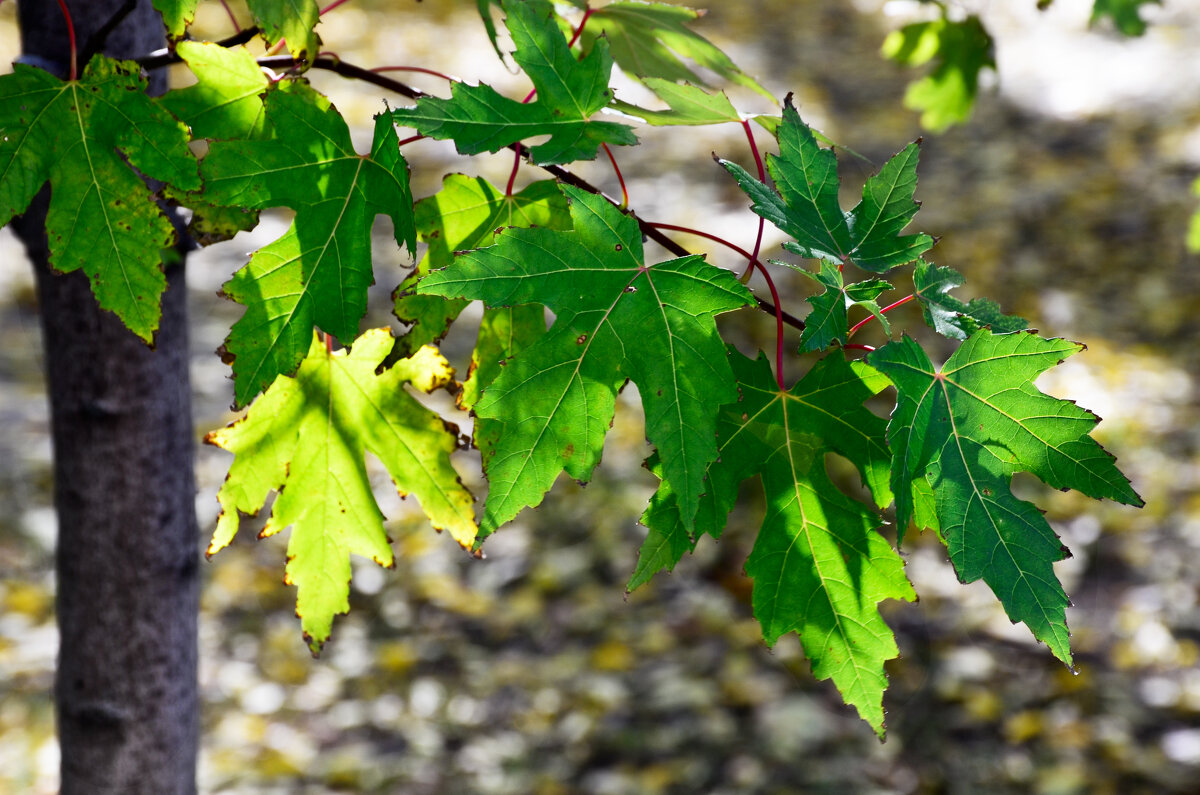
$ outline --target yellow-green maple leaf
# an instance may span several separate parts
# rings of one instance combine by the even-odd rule
[[[414,493],[435,529],[446,529],[461,546],[470,548],[477,533],[470,494],[462,485],[449,457],[458,446],[458,430],[416,401],[404,388],[405,382],[428,393],[452,380],[454,370],[431,345],[377,375],[376,369],[392,349],[393,339],[389,329],[374,329],[360,336],[351,349],[331,353],[317,336],[295,377],[279,376],[242,419],[207,435],[206,441],[237,455],[218,497],[223,509],[208,552],[210,556],[229,544],[238,531],[240,513],[257,514],[272,489],[278,493],[262,538],[291,526],[285,581],[297,587],[297,611],[312,651],[318,652],[330,633],[334,615],[347,612],[351,553],[371,558],[384,567],[393,565],[393,555],[368,478],[363,455],[369,451],[386,466],[400,494]]]

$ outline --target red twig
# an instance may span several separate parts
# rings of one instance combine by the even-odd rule
[[[330,4],[319,10],[319,16],[322,16],[328,12],[338,7],[349,0],[334,0]]]
[[[57,0],[59,6],[64,17],[67,29],[70,49],[70,68],[69,77],[70,81],[74,81],[78,78],[77,67],[77,52],[76,39],[72,16],[69,11],[64,0]]]
[[[757,146],[749,120],[743,120],[742,124],[757,168],[759,182],[766,182],[764,165]],[[752,262],[758,260],[765,226],[765,219],[760,216],[758,222],[758,227],[755,244],[752,254]],[[742,278],[746,279],[750,272],[749,266],[744,273]]]
[[[370,71],[377,73],[382,73],[392,71],[414,72],[428,74],[448,81],[452,83],[462,82],[459,79],[435,70],[422,67],[401,65],[374,67]]]
[[[777,383],[781,391],[785,391],[783,372],[783,325],[784,325],[781,300],[772,278],[763,264],[754,259],[755,265],[766,282],[771,294],[775,306],[776,332],[776,365],[775,372]]]
[[[235,15],[228,4],[226,0],[220,0],[222,6],[230,19],[233,26],[236,32],[241,32],[242,29]]]
[[[613,167],[621,188],[622,200],[620,207],[623,210],[627,208],[629,204],[629,198],[627,188],[620,169],[607,143],[601,144]]]
[[[911,294],[879,310],[881,314],[885,314],[893,309],[911,301],[915,299],[915,294]],[[854,335],[857,330],[875,318],[875,314],[870,314],[849,329],[847,337],[848,339]]]
[[[649,226],[691,234],[705,238],[721,244],[734,251],[746,259],[751,267],[757,265],[757,258],[749,252],[733,243],[716,235],[696,229],[667,223],[653,222],[646,222]]]
[[[581,35],[585,25],[590,17],[594,13],[594,9],[590,7],[586,9],[584,14],[572,37],[568,43],[568,48],[573,47],[577,42]]]

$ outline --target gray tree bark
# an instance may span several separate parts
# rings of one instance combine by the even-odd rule
[[[141,342],[112,314],[99,310],[83,272],[59,275],[48,268],[44,221],[48,195],[45,189],[22,219],[14,223],[34,263],[38,287],[53,433],[55,498],[58,521],[56,609],[61,638],[55,689],[63,794],[152,793],[159,795],[194,792],[198,740],[197,639],[199,537],[194,508],[193,427],[190,404],[186,302],[183,263],[168,267],[162,322],[154,351]],[[102,51],[120,57],[139,56],[163,45],[162,25],[148,0],[69,0],[79,48],[84,52],[117,13],[128,12],[105,39]],[[67,32],[57,0],[21,0],[19,10],[24,57],[65,77],[70,56]],[[165,89],[162,73],[150,89]]]

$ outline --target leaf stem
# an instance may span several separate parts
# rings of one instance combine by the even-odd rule
[[[391,65],[387,66],[375,67],[369,70],[378,73],[393,71],[399,71],[421,73],[431,75],[453,83],[463,82],[460,79],[432,69],[417,66],[399,65]]]
[[[783,328],[784,324],[781,300],[772,278],[763,264],[756,259],[753,262],[766,282],[771,293],[775,308],[776,330],[776,361],[775,374],[777,383],[781,391],[785,391],[783,372]]]
[[[881,309],[879,314],[884,314],[891,310],[911,301],[915,299],[915,294],[911,294]],[[875,318],[875,314],[870,314],[850,328],[847,335],[847,339],[853,336],[857,330]]]
[[[619,207],[622,210],[627,210],[629,203],[629,198],[627,188],[621,171],[610,148],[607,143],[600,143],[606,153],[612,165],[621,188],[622,196],[622,201]]]
[[[766,179],[764,167],[749,120],[744,119],[742,123],[758,172],[759,181],[765,183]],[[747,280],[753,267],[753,263],[758,260],[765,226],[765,218],[759,216],[758,227],[755,244],[752,254],[751,262],[743,273],[742,279]]]
[[[349,0],[334,0],[330,4],[319,10],[318,16],[322,16],[338,7]]]
[[[220,0],[221,4],[228,16],[234,28],[235,32],[241,32],[242,29],[235,15],[228,4],[227,0]]]
[[[594,12],[595,8],[587,7],[581,20],[574,32],[572,37],[568,43],[568,48],[573,47],[578,41],[587,22]]]
[[[56,0],[64,17],[67,29],[70,51],[70,63],[69,80],[73,82],[77,79],[78,75],[77,68],[77,52],[76,39],[72,16],[69,11],[64,0]]]
[[[524,147],[519,142],[513,145],[514,157],[514,163],[507,182],[505,194],[506,197],[511,197],[513,193],[513,189],[516,176],[518,172]]]

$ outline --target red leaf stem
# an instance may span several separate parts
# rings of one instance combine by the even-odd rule
[[[228,16],[236,32],[241,32],[242,29],[235,15],[228,4],[227,0],[220,0],[221,4]]]
[[[911,294],[881,309],[879,314],[884,314],[893,309],[915,299],[915,294]],[[857,330],[872,320],[876,315],[870,314],[850,328],[847,335],[848,339],[854,335]]]
[[[749,120],[743,120],[742,124],[756,165],[760,182],[766,182],[764,167]],[[758,227],[755,244],[752,254],[752,263],[758,259],[765,227],[765,219],[760,216],[758,222]],[[746,278],[751,270],[749,265],[741,278]]]
[[[629,202],[629,198],[627,188],[621,171],[607,143],[600,143],[606,153],[612,165],[621,188],[622,198],[620,209],[624,210],[628,208]]]
[[[67,29],[70,49],[70,65],[69,80],[74,82],[77,78],[77,50],[75,32],[73,24],[73,20],[64,0],[57,0],[59,6],[64,17]]]
[[[417,66],[399,65],[392,65],[388,66],[374,67],[370,71],[377,73],[396,71],[413,72],[426,74],[441,78],[452,83],[462,82],[460,79],[432,69]]]

